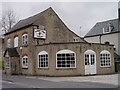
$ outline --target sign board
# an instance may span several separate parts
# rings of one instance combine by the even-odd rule
[[[46,39],[46,31],[44,30],[38,29],[34,29],[34,38],[38,38],[39,40],[39,38],[44,39]]]

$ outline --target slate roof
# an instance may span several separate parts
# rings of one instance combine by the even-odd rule
[[[17,31],[22,29],[23,28],[34,25],[38,25],[36,26],[41,25],[43,25],[43,27],[46,22],[44,15],[45,17],[45,13],[51,14],[49,12],[49,11],[54,13],[59,19],[66,28],[71,32],[76,35],[74,32],[69,29],[59,17],[51,7],[49,7],[49,8],[35,15],[25,19],[21,20],[10,29],[9,32],[8,32],[4,34],[5,35],[9,34],[13,32],[17,32]],[[84,39],[80,37],[83,41],[87,43]],[[77,36],[79,37],[78,34]]]
[[[16,49],[17,48],[7,48],[5,51],[4,56],[5,58],[5,56],[8,51],[9,56],[12,57],[19,57],[19,55]]]
[[[108,34],[113,33],[120,32],[120,29],[118,29],[118,25],[120,25],[117,23],[120,23],[118,19],[112,19],[114,20],[103,21],[105,22],[100,22],[96,23],[94,27],[84,36],[87,37],[95,36],[99,35],[103,35],[103,28],[105,28],[105,30],[108,26],[108,24],[110,24],[114,27],[112,31],[109,33],[105,33]]]
[[[9,32],[8,31],[5,35],[16,31],[22,28],[35,24],[36,21],[40,19],[39,18],[43,16],[43,13],[47,11],[48,10],[53,10],[51,7],[47,9],[42,12],[39,13],[33,16],[29,17],[25,19],[23,19],[21,20],[10,29]]]

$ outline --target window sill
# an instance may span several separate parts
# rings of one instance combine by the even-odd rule
[[[22,69],[28,69],[28,67],[22,67]]]
[[[57,70],[67,70],[72,69],[76,69],[76,67],[69,67],[71,68],[67,67],[63,67],[59,68],[61,67],[56,67]]]
[[[19,48],[17,47],[19,46],[15,47],[13,48]]]
[[[29,45],[22,45],[22,47],[27,47]]]
[[[5,69],[10,69],[10,67],[5,67]]]
[[[46,70],[50,68],[46,67],[39,67],[36,69],[39,69]]]
[[[99,66],[102,68],[111,68],[111,66]]]

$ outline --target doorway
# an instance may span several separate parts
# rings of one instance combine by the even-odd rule
[[[96,74],[96,56],[95,52],[91,50],[87,50],[85,53],[85,54],[84,58],[85,56],[84,60],[85,70],[85,75],[89,75]]]

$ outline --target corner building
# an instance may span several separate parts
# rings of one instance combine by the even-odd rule
[[[28,18],[21,20],[15,25],[14,25],[10,31],[5,34],[4,63],[5,61],[5,73],[10,75],[12,74],[33,75],[54,76],[70,76],[81,75],[102,74],[107,74],[114,73],[114,47],[113,45],[94,43],[90,43],[86,42],[83,38],[80,37],[70,30],[68,28],[62,21],[54,11],[51,7],[46,10],[38,14]]]

